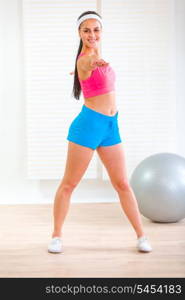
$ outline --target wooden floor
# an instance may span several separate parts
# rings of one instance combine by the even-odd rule
[[[47,245],[49,241],[52,228],[52,205],[48,204],[38,205],[0,205],[0,235],[1,239],[0,246],[0,277],[75,277],[79,278],[86,277],[170,277],[185,277],[185,219],[177,223],[161,224],[152,222],[146,218],[142,217],[146,234],[148,236],[153,247],[153,252],[149,253],[139,253],[136,249],[136,236],[132,227],[123,213],[119,203],[72,203],[64,227],[64,254],[51,254],[47,252]]]

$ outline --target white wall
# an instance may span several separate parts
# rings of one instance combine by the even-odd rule
[[[11,203],[39,203],[52,202],[54,194],[59,182],[51,181],[27,180],[26,163],[25,110],[24,87],[23,64],[22,41],[22,26],[21,22],[22,12],[22,0],[0,0],[0,60],[1,65],[0,72],[0,127],[1,133],[0,154],[0,203],[6,204]],[[185,141],[184,137],[185,127],[185,120],[184,116],[185,110],[185,86],[184,82],[185,74],[185,36],[184,32],[185,24],[185,0],[175,0],[176,29],[176,44],[177,66],[176,72],[177,76],[177,109],[178,115],[177,119],[178,133],[177,141],[178,149],[177,154],[185,156]],[[106,201],[116,200],[117,196],[110,183],[99,180],[94,180],[86,179],[81,182],[73,194],[72,201],[97,201],[100,199]],[[87,198],[91,194],[91,199]]]
[[[0,203],[4,204],[15,203],[39,203],[52,202],[56,190],[59,182],[54,180],[27,180],[26,159],[26,135],[25,124],[26,126],[25,113],[24,82],[23,67],[22,32],[22,0],[0,0],[0,46],[0,57],[1,61],[0,76],[0,127],[1,132],[0,161]],[[98,179],[94,180],[82,180],[73,194],[72,201],[98,201],[101,196],[101,201],[116,200],[116,195],[110,184]]]
[[[176,80],[177,100],[177,109],[178,113],[177,122],[178,133],[177,140],[177,145],[178,153],[183,156],[185,156],[185,0],[175,0],[175,7],[176,25],[175,23],[176,29],[176,61],[177,65],[176,72],[176,76],[177,82]]]

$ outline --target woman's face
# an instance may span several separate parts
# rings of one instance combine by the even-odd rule
[[[83,45],[87,47],[88,48],[98,48],[99,43],[101,39],[101,35],[102,31],[101,25],[98,20],[93,19],[89,19],[87,20],[86,20],[80,24],[79,33],[79,35],[82,40]]]

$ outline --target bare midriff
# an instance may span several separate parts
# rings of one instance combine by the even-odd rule
[[[84,98],[84,105],[88,107],[89,108],[106,115],[112,116],[116,114],[117,110],[115,98],[115,91],[114,91],[109,92],[109,93],[96,96],[89,98]]]

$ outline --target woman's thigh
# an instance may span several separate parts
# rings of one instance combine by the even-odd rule
[[[65,168],[64,175],[62,181],[62,183],[68,183],[74,186],[78,184],[85,172],[92,158],[94,151],[93,149],[83,146],[80,145],[73,142],[68,142],[68,146],[66,163]]]
[[[125,153],[122,142],[111,146],[102,146],[97,148],[97,150],[98,154],[106,169],[110,178],[111,182],[116,189],[120,187],[121,188],[127,188],[129,184],[126,165]]]

